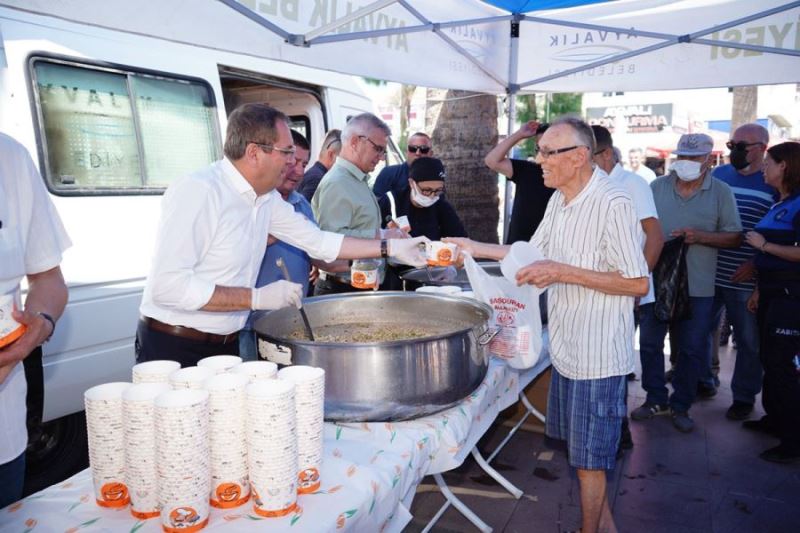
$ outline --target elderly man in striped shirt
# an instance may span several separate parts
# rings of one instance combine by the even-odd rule
[[[548,309],[551,359],[554,369],[549,395],[546,432],[549,437],[567,441],[569,463],[577,469],[581,492],[582,532],[617,531],[608,504],[605,470],[614,469],[622,419],[626,415],[625,394],[626,375],[634,370],[634,299],[648,292],[648,267],[641,248],[642,231],[629,195],[609,180],[604,171],[591,165],[596,141],[591,128],[579,119],[567,118],[554,122],[540,140],[537,161],[542,165],[545,185],[557,190],[549,201],[543,220],[531,240],[549,259],[531,264],[517,271],[517,283],[548,287]],[[480,243],[465,239],[450,239],[475,257],[502,259],[508,251],[508,246]]]

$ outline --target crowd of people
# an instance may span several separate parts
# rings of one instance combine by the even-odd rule
[[[368,112],[351,118],[341,130],[328,131],[312,168],[309,139],[290,129],[286,115],[264,104],[245,104],[229,115],[223,160],[174,181],[164,194],[153,260],[140,309],[135,348],[138,363],[168,356],[188,367],[207,355],[237,354],[250,359],[258,357],[253,322],[261,311],[301,305],[305,296],[357,291],[347,280],[351,260],[370,258],[386,262],[384,289],[397,289],[401,269],[425,265],[420,244],[429,239],[452,242],[474,257],[501,260],[515,241],[531,241],[548,258],[519,269],[516,282],[548,288],[548,324],[553,375],[549,394],[546,433],[564,442],[580,483],[584,531],[615,530],[608,504],[605,471],[614,468],[622,444],[631,445],[627,411],[628,376],[635,371],[635,331],[638,326],[644,403],[629,414],[639,424],[667,414],[677,431],[692,432],[691,408],[698,396],[712,396],[720,384],[712,369],[714,335],[724,311],[732,325],[737,348],[732,382],[733,402],[725,414],[748,429],[778,436],[780,444],[761,453],[764,460],[786,463],[800,460],[800,307],[800,146],[789,141],[769,147],[768,131],[754,123],[736,128],[728,145],[731,163],[714,167],[713,140],[699,132],[681,136],[669,173],[659,177],[646,175],[641,152],[630,151],[631,171],[624,169],[610,131],[575,118],[561,118],[549,126],[530,121],[486,153],[484,163],[517,185],[505,245],[472,241],[447,195],[448,174],[428,135],[419,131],[408,138],[405,163],[384,167],[371,186],[371,172],[384,160],[391,132],[384,122]],[[20,365],[50,337],[68,296],[58,265],[69,240],[28,153],[5,135],[0,138],[0,253],[0,295],[15,291],[26,276],[30,287],[24,308],[13,316],[29,328],[17,342],[0,350],[0,416],[9,430],[0,435],[0,507],[20,497],[25,447],[25,381]],[[658,271],[663,247],[677,243],[685,252],[685,309],[666,320],[659,311],[663,292]],[[533,161],[508,158],[514,145],[533,136],[538,150]],[[748,421],[760,391],[766,416]],[[665,373],[665,339],[669,332],[673,369]],[[276,265],[279,259],[287,266],[289,280]]]

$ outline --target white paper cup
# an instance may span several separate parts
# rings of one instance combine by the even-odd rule
[[[402,231],[409,232],[411,228],[410,222],[407,216],[403,215],[394,219],[398,226]]]
[[[197,366],[200,367],[207,367],[213,370],[217,374],[223,373],[228,371],[232,368],[242,363],[242,357],[231,355],[219,355],[217,356],[212,356],[204,358],[198,361]]]
[[[134,384],[143,383],[167,383],[171,373],[180,369],[180,363],[168,360],[157,360],[153,361],[149,361],[135,365],[132,369],[132,378]]]
[[[115,508],[126,506],[130,502],[129,490],[125,481],[125,466],[122,395],[131,385],[130,383],[116,382],[96,386],[87,390],[84,395],[86,413],[90,463],[94,484],[95,498],[98,505],[102,507]]]
[[[10,345],[23,335],[26,330],[26,326],[16,321],[12,315],[13,311],[20,309],[21,305],[20,300],[19,290],[15,290],[7,294],[0,295],[0,348]]]
[[[426,243],[426,257],[428,266],[450,266],[454,264],[456,258],[457,248],[456,244],[450,243],[446,243],[439,241],[430,241]]]
[[[276,363],[266,361],[247,361],[232,368],[229,372],[236,374],[243,374],[248,376],[251,382],[256,381],[274,379],[277,377],[278,368]]]
[[[526,241],[517,241],[511,245],[509,251],[500,264],[502,274],[508,280],[516,284],[516,275],[519,269],[527,266],[536,261],[544,260],[545,258],[539,249],[531,243]]]
[[[209,367],[195,367],[188,367],[177,370],[169,375],[169,382],[174,390],[185,389],[201,389],[205,381],[217,373]]]

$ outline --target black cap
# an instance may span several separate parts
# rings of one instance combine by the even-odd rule
[[[440,159],[429,157],[423,157],[415,160],[412,164],[409,171],[409,177],[415,181],[419,182],[424,181],[445,181],[446,175],[444,166]]]

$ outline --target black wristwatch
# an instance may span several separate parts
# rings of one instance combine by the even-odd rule
[[[36,314],[40,316],[46,320],[51,324],[52,328],[50,333],[47,338],[43,342],[43,344],[49,341],[55,331],[56,323],[54,319],[50,314],[43,312],[37,312]]]
[[[381,239],[380,245],[381,255],[382,258],[386,258],[389,256],[388,251],[388,241],[385,239]]]

